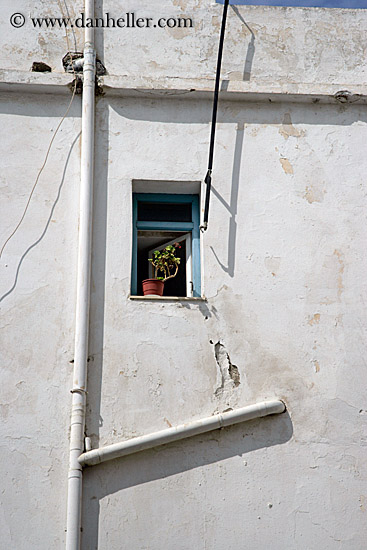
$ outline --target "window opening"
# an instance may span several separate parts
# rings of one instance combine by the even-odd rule
[[[200,297],[201,293],[200,286],[200,243],[199,220],[199,200],[198,195],[162,194],[155,194],[133,193],[133,247],[132,280],[131,291],[133,295],[143,295],[141,281],[153,276],[152,266],[148,259],[152,257],[155,250],[161,250],[170,244],[179,243],[175,253],[181,260],[177,276],[165,282],[164,296]]]

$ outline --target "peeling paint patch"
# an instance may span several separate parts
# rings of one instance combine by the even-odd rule
[[[321,372],[320,371],[320,365],[318,361],[316,360],[313,361],[314,367],[315,373]]]
[[[306,187],[305,193],[304,193],[303,197],[307,200],[310,205],[314,202],[319,202],[319,203],[323,202],[326,191],[325,188],[317,185],[312,184],[312,185]]]
[[[192,29],[188,26],[186,27],[176,27],[172,28],[166,27],[167,32],[176,40],[180,40],[184,38],[189,35],[189,34]]]
[[[308,324],[311,326],[317,324],[319,324],[320,320],[320,315],[321,314],[317,313],[316,314],[315,313],[311,319],[309,319]]]
[[[173,5],[178,7],[182,9],[180,10],[184,10],[186,8],[187,4],[187,0],[173,0]]]
[[[280,162],[285,173],[288,174],[294,174],[293,166],[287,158],[282,157],[281,159],[280,157]]]
[[[228,353],[225,347],[220,341],[215,344],[215,356],[216,362],[220,372],[221,378],[221,385],[215,390],[215,395],[218,396],[222,395],[227,389],[237,387],[240,385],[240,376],[239,371],[237,366],[232,364]]]
[[[302,137],[306,134],[304,130],[299,130],[297,129],[293,126],[291,118],[290,113],[285,113],[283,120],[283,122],[279,130],[279,134],[283,136],[286,140],[290,137]]]
[[[219,28],[220,26],[221,21],[220,17],[216,16],[212,16],[211,21],[212,27]]]

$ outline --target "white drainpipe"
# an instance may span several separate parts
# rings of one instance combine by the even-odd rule
[[[82,124],[80,202],[78,264],[76,310],[75,345],[70,440],[70,449],[68,485],[67,523],[66,550],[80,550],[80,534],[82,483],[82,468],[77,459],[84,450],[84,441],[87,377],[88,343],[91,257],[93,181],[94,147],[95,84],[95,69],[94,28],[85,28],[85,35],[83,77]],[[94,0],[85,0],[85,17],[94,19]]]
[[[281,401],[268,401],[252,405],[239,409],[219,414],[199,420],[190,422],[147,435],[142,436],[83,453],[79,458],[79,462],[81,466],[87,465],[92,466],[110,460],[128,455],[144,450],[214,430],[246,421],[274,414],[284,413],[286,409],[285,404]]]

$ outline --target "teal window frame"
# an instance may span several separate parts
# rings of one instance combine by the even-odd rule
[[[175,231],[191,233],[192,237],[191,247],[192,265],[193,297],[201,297],[201,280],[200,257],[200,215],[199,196],[190,194],[173,194],[151,193],[133,193],[133,235],[132,258],[131,291],[132,296],[137,294],[137,242],[139,230],[154,231]],[[138,221],[138,207],[139,201],[153,203],[190,203],[192,210],[192,222],[186,222]]]

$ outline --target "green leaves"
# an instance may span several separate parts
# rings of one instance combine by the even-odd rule
[[[154,278],[165,281],[176,276],[178,271],[178,267],[180,263],[180,258],[175,256],[175,252],[177,247],[182,248],[178,243],[175,243],[175,246],[169,245],[161,251],[157,250],[153,252],[153,258],[147,260],[151,262],[155,269],[155,273]],[[165,275],[162,277],[158,277],[158,272],[161,272]]]

